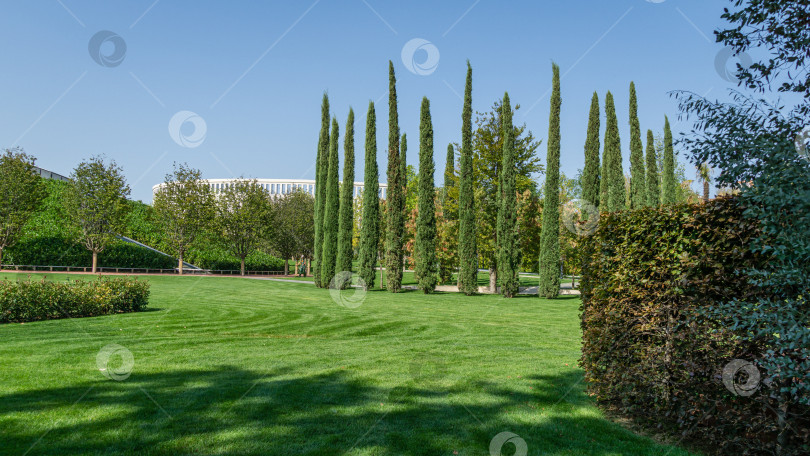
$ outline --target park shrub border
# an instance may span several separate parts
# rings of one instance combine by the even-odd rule
[[[745,208],[738,198],[720,198],[704,204],[685,204],[603,214],[596,233],[585,241],[582,312],[583,354],[580,363],[584,370],[589,393],[607,408],[658,430],[665,429],[679,437],[690,439],[719,454],[807,454],[810,449],[810,407],[794,403],[787,407],[775,385],[761,384],[753,396],[734,394],[723,382],[724,367],[737,358],[755,363],[768,348],[707,316],[705,310],[713,304],[735,299],[756,302],[763,292],[741,272],[762,266],[768,259],[748,248],[762,233],[756,221],[743,216]],[[777,451],[777,440],[784,443]]]
[[[149,282],[132,278],[117,277],[113,278],[100,277],[96,280],[69,280],[65,282],[56,282],[43,279],[38,281],[32,280],[0,280],[0,323],[17,322],[25,322],[54,319],[96,316],[118,313],[142,311],[147,307],[150,290]]]

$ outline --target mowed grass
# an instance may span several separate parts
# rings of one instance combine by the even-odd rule
[[[532,296],[506,300],[496,296],[369,292],[355,309],[336,304],[329,292],[304,284],[238,278],[145,276],[152,283],[151,312],[0,326],[0,454],[95,454],[428,455],[490,455],[490,441],[504,430],[524,438],[529,455],[685,455],[689,452],[657,444],[606,420],[583,390],[582,373],[576,363],[581,351],[577,296],[546,301]],[[120,382],[106,378],[97,366],[97,353],[108,344],[118,344],[133,353],[132,375]],[[120,374],[122,357],[113,355],[106,367]],[[512,442],[502,447],[504,456],[516,451]],[[26,278],[24,274],[2,274],[3,279]],[[65,275],[48,275],[45,280],[65,280]],[[349,289],[342,298],[358,297]]]
[[[519,283],[520,287],[529,287],[538,285],[539,279],[538,274],[519,274]],[[403,274],[402,285],[407,286],[415,286],[418,284],[413,271],[406,270]],[[479,287],[488,287],[490,278],[488,272],[483,272],[479,271],[477,275],[477,282]],[[386,283],[382,280],[386,275],[378,270],[376,274],[375,287],[380,288],[381,284]],[[290,279],[306,281],[314,281],[312,275],[305,277],[295,276],[286,278]],[[439,284],[441,285],[456,285],[457,281],[457,275],[453,274],[452,280],[446,283]],[[561,279],[561,283],[566,284],[572,283],[570,277]],[[356,275],[357,268],[356,264],[354,270]]]

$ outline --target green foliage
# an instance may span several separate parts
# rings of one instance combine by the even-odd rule
[[[415,271],[420,287],[424,293],[430,293],[434,291],[438,280],[438,270],[436,249],[437,245],[437,230],[435,212],[435,195],[434,176],[435,166],[433,156],[433,129],[430,112],[429,100],[423,96],[421,107],[419,160],[418,213],[416,225],[415,251],[416,255],[416,267]]]
[[[581,362],[590,393],[599,400],[616,407],[622,412],[683,437],[701,438],[725,454],[739,454],[739,448],[748,448],[750,454],[773,454],[777,437],[782,439],[782,454],[802,454],[801,445],[807,445],[807,405],[782,404],[780,386],[762,360],[774,355],[769,338],[751,338],[751,327],[725,320],[732,315],[749,314],[749,321],[757,320],[765,332],[777,331],[767,323],[776,310],[739,307],[736,313],[726,306],[721,313],[705,312],[734,296],[738,304],[762,302],[763,298],[784,293],[780,287],[761,288],[741,271],[761,268],[772,261],[772,255],[753,247],[768,228],[745,215],[755,208],[741,199],[722,198],[704,204],[672,205],[604,215],[595,235],[586,240],[594,245],[593,267],[584,279],[590,292],[582,301],[583,353]],[[723,384],[723,368],[733,359],[755,360],[763,379],[756,394],[746,397],[734,395]],[[784,373],[796,377],[796,386],[807,379],[807,346],[795,345],[788,355],[798,362],[794,367],[805,371]],[[781,336],[789,336],[788,321],[782,320]],[[774,417],[774,410],[784,410],[783,423]]]
[[[477,235],[477,247],[482,267],[489,267],[491,279],[497,275],[499,250],[497,236],[497,220],[501,202],[500,178],[502,166],[504,143],[505,138],[503,123],[504,102],[498,99],[493,105],[490,111],[477,114],[476,127],[473,138],[473,164]],[[516,127],[513,123],[511,134],[513,142],[515,177],[515,191],[535,190],[534,174],[543,170],[536,152],[540,144],[525,124]],[[516,103],[514,109],[510,108],[512,117],[519,107]]]
[[[612,93],[608,91],[606,97],[606,123],[602,179],[603,184],[600,190],[600,209],[610,212],[616,212],[624,209],[626,205],[625,201],[626,197],[625,183],[622,165],[622,159],[617,117]]]
[[[675,162],[673,141],[670,124],[668,119],[665,115],[664,138],[664,148],[662,174],[662,204],[672,204],[676,202],[677,186],[675,176]]]
[[[306,191],[298,189],[274,199],[272,203],[273,207],[273,233],[270,239],[270,245],[273,251],[285,259],[300,258],[311,259],[313,255],[312,247],[314,243],[314,197]]]
[[[2,257],[4,249],[16,243],[23,228],[33,214],[39,207],[46,196],[44,180],[35,174],[35,158],[25,153],[20,149],[6,149],[0,158],[0,264],[2,264]]]
[[[329,120],[330,119],[328,94],[324,93],[322,102],[321,113],[321,126],[318,143],[316,162],[316,175],[315,198],[314,216],[315,222],[314,233],[313,262],[312,267],[315,286],[323,288],[329,284],[323,282],[320,277],[322,264],[321,257],[323,246],[323,225],[326,197],[326,186],[328,166],[329,144]]]
[[[810,55],[807,50],[810,39],[810,27],[808,27],[808,8],[810,4],[807,0],[731,0],[737,7],[746,4],[743,8],[736,11],[724,10],[722,17],[733,26],[729,29],[715,31],[716,41],[732,48],[736,55],[751,50],[768,49],[769,55],[761,61],[756,61],[746,67],[738,65],[736,75],[739,80],[738,85],[764,91],[781,81],[777,91],[784,92],[792,92],[803,97],[803,106],[798,108],[805,116],[810,115],[810,72],[806,72]]]
[[[229,184],[219,195],[216,201],[215,229],[223,244],[232,254],[240,258],[240,271],[243,276],[245,272],[245,258],[259,247],[265,239],[272,237],[273,220],[272,207],[266,190],[254,180],[240,179]]]
[[[332,120],[330,137],[328,171],[326,175],[326,199],[324,212],[323,229],[324,233],[321,260],[320,280],[325,287],[330,285],[336,273],[337,246],[339,207],[339,127],[337,121],[334,117]]]
[[[115,160],[106,165],[101,157],[95,157],[79,164],[71,175],[71,181],[65,194],[65,204],[68,216],[78,228],[80,238],[85,247],[93,253],[92,267],[95,272],[97,254],[105,249],[116,237],[116,233],[122,229],[128,207],[125,201],[131,190],[126,183],[122,168],[116,165]]]
[[[515,148],[511,105],[508,93],[504,93],[501,113],[503,132],[503,144],[498,193],[500,202],[497,218],[498,266],[502,294],[509,299],[517,294],[519,285],[518,276],[521,256],[517,234],[517,202]]]
[[[403,262],[402,243],[402,234],[404,230],[404,220],[403,216],[404,202],[403,186],[405,185],[402,170],[400,151],[400,143],[397,108],[396,81],[393,64],[389,60],[389,132],[388,155],[386,213],[387,211],[385,250],[386,278],[386,285],[389,292],[397,292],[401,289]]]
[[[473,177],[472,118],[472,70],[468,60],[462,116],[462,139],[459,163],[459,231],[458,252],[460,270],[458,280],[459,291],[469,296],[477,292],[477,275],[478,263],[477,259],[476,220]]]
[[[380,233],[380,209],[379,186],[379,176],[377,160],[376,131],[376,117],[374,103],[370,101],[367,116],[365,146],[365,161],[363,201],[361,222],[360,257],[359,274],[367,290],[374,287],[376,275],[375,268],[377,264]]]
[[[17,280],[0,279],[0,323],[37,321],[42,320],[96,316],[117,313],[142,311],[147,308],[149,295],[149,283],[135,278],[112,278],[100,277],[94,281],[81,280],[64,282]]]
[[[173,173],[166,175],[165,181],[154,195],[153,205],[158,220],[164,231],[164,239],[168,252],[178,256],[178,266],[181,273],[185,254],[199,236],[209,229],[215,212],[214,195],[207,181],[203,180],[201,171],[182,164],[175,163]]]
[[[539,283],[538,292],[541,297],[554,298],[559,294],[560,284],[560,204],[559,200],[560,184],[560,117],[561,101],[559,67],[553,63],[553,87],[551,99],[548,142],[546,178],[542,218],[541,248],[539,262]]]
[[[634,82],[630,82],[630,152],[630,201],[629,208],[639,208],[645,206],[647,198],[646,193],[646,177],[643,148],[638,113],[637,97]]]
[[[455,149],[453,144],[448,144],[441,200],[439,202],[439,216],[437,220],[439,241],[438,242],[439,280],[442,284],[450,282],[458,264],[458,202],[459,196],[455,164]]]
[[[582,197],[586,202],[596,207],[599,207],[600,179],[600,160],[599,156],[600,144],[599,134],[600,130],[600,119],[598,95],[595,91],[592,97],[585,146],[585,164],[581,179]]]
[[[354,110],[350,108],[347,120],[346,131],[344,139],[344,159],[342,189],[340,193],[338,228],[336,272],[352,271],[353,252],[352,243],[354,224],[353,216],[354,188],[354,169],[355,165],[354,150]]]
[[[659,174],[657,166],[657,157],[655,147],[655,142],[652,130],[648,130],[647,133],[646,156],[646,206],[658,206],[660,202],[660,195]]]

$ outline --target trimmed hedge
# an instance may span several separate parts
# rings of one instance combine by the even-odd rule
[[[15,322],[26,322],[53,319],[95,316],[117,313],[141,311],[147,307],[150,287],[148,282],[130,278],[112,278],[101,277],[92,281],[81,280],[62,282],[42,281],[29,281],[0,280],[0,323]]]
[[[777,454],[777,438],[784,443],[778,454],[808,454],[810,447],[810,407],[786,400],[775,384],[759,384],[756,392],[750,396],[737,394],[723,384],[724,368],[735,358],[755,362],[769,348],[758,342],[747,341],[731,327],[724,327],[703,312],[713,304],[736,299],[754,302],[763,291],[740,272],[761,266],[768,260],[749,249],[750,243],[762,234],[754,221],[744,217],[742,203],[733,197],[702,204],[667,206],[608,214],[603,212],[598,231],[585,241],[586,263],[582,307],[583,351],[581,362],[590,393],[607,407],[658,428],[667,428],[678,435],[701,442],[721,454]],[[746,380],[738,375],[732,379],[737,384]]]

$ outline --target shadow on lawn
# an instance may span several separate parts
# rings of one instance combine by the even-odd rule
[[[284,371],[265,375],[226,366],[216,370],[202,371],[185,370],[151,374],[134,374],[124,382],[104,381],[90,382],[72,387],[36,390],[0,397],[0,415],[7,418],[0,453],[22,454],[34,446],[28,454],[208,454],[325,455],[350,454],[421,455],[487,455],[492,437],[503,431],[511,431],[526,440],[529,455],[550,454],[663,454],[666,450],[611,423],[575,408],[588,402],[580,386],[581,374],[573,370],[558,376],[538,376],[522,380],[520,392],[487,382],[463,382],[441,389],[431,380],[411,381],[395,388],[381,388],[362,381],[361,374],[342,370],[322,375],[290,378]],[[35,430],[25,424],[36,420],[44,426]],[[511,454],[515,449],[506,443],[502,454]]]

